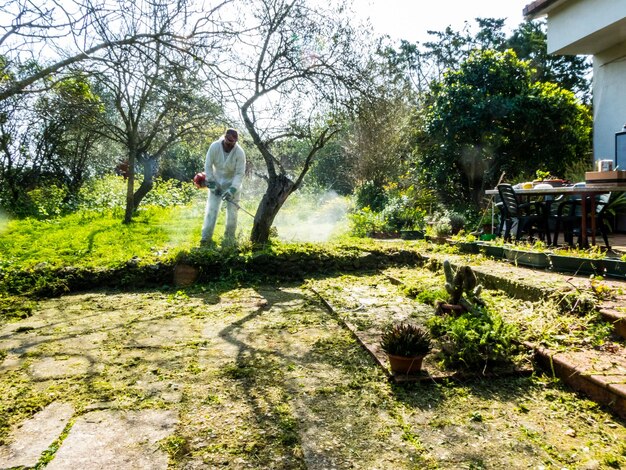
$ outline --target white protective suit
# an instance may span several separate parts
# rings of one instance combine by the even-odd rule
[[[237,144],[229,153],[225,153],[222,143],[223,137],[211,144],[206,155],[205,166],[206,182],[216,182],[217,187],[209,191],[202,230],[201,240],[206,243],[212,241],[215,226],[223,195],[231,188],[235,187],[236,191],[232,198],[235,203],[239,204],[242,181],[245,173],[246,160],[244,150]],[[238,209],[231,203],[225,201],[227,212],[226,225],[224,239],[234,242],[237,223],[237,215]]]

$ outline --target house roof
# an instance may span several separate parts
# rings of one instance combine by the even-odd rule
[[[531,3],[525,6],[523,10],[523,14],[524,18],[529,19],[533,19],[546,14],[555,7],[564,4],[569,0],[536,0]]]

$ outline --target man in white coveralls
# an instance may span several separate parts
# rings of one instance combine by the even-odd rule
[[[229,127],[221,138],[211,144],[206,155],[205,165],[206,185],[209,190],[201,236],[201,244],[208,245],[213,243],[213,235],[217,217],[222,201],[226,201],[227,216],[224,239],[225,243],[234,243],[237,223],[238,208],[235,204],[239,204],[242,181],[244,176],[246,164],[245,152],[238,143],[238,131]]]

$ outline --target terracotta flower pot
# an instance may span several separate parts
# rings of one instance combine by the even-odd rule
[[[391,371],[397,374],[417,374],[421,371],[423,359],[425,355],[410,357],[403,356],[399,356],[388,354]]]
[[[193,285],[197,279],[199,275],[199,270],[195,267],[190,265],[182,264],[177,264],[174,268],[174,283],[176,286],[187,287]]]

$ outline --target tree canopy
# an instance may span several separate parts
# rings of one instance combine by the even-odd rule
[[[479,208],[484,190],[495,185],[504,170],[510,177],[539,169],[545,169],[555,174],[562,173],[566,163],[587,158],[591,135],[591,117],[589,109],[577,101],[573,93],[554,84],[534,81],[530,64],[519,59],[513,51],[477,50],[455,71],[448,72],[443,79],[434,83],[416,140],[421,177],[449,204],[465,203]]]

